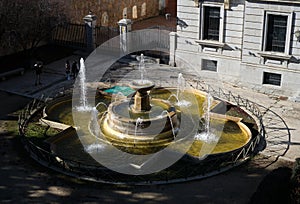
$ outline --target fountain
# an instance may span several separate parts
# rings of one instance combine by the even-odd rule
[[[91,123],[90,127],[93,128],[90,130],[94,132],[93,133],[97,138],[100,134],[100,131],[98,123],[98,111],[96,107],[97,107],[97,106],[93,108],[92,107],[92,112]]]
[[[178,100],[179,97],[179,93],[184,89],[185,85],[185,80],[182,74],[183,73],[179,73],[178,75],[177,82],[177,91],[176,96]]]
[[[211,119],[211,115],[210,110],[212,103],[212,97],[210,93],[208,93],[206,99],[206,105],[203,106],[204,112],[204,122],[205,120],[204,129],[205,131],[202,132],[195,135],[195,139],[203,141],[207,143],[214,143],[218,142],[219,138],[214,134],[211,131],[210,123]]]
[[[81,58],[80,61],[80,68],[78,76],[79,77],[80,87],[80,105],[81,106],[77,107],[79,111],[87,111],[92,109],[90,108],[92,107],[88,106],[86,92],[86,79],[85,72],[86,74],[85,66],[83,58]]]
[[[143,84],[144,77],[145,67],[144,55],[142,54],[141,54],[139,60],[139,67],[140,75],[141,79],[140,79]]]
[[[159,99],[150,99],[149,92],[154,88],[154,84],[148,80],[134,80],[128,85],[136,91],[132,99],[123,100],[114,102],[109,105],[106,116],[101,120],[99,122],[104,137],[114,145],[124,151],[139,154],[141,151],[143,155],[155,152],[165,147],[174,139],[176,130],[180,123],[177,116],[175,108],[167,101]]]
[[[124,95],[118,89],[115,93],[111,92],[113,87],[98,89],[94,108],[86,102],[85,73],[80,74],[81,93],[80,104],[76,111],[83,112],[86,116],[81,120],[88,122],[84,137],[82,152],[78,145],[68,145],[72,144],[78,144],[78,138],[76,134],[62,133],[56,136],[69,135],[60,139],[51,139],[51,150],[55,155],[72,160],[84,161],[86,165],[100,165],[91,160],[88,155],[105,157],[106,154],[111,154],[111,150],[116,149],[120,152],[136,155],[149,156],[141,164],[136,162],[128,162],[130,166],[138,171],[145,169],[155,160],[155,155],[169,148],[168,152],[175,155],[182,152],[186,156],[181,160],[185,162],[198,162],[210,156],[233,154],[248,144],[252,137],[252,131],[242,122],[242,118],[218,113],[217,109],[226,103],[214,98],[210,94],[198,90],[185,88],[185,80],[182,74],[178,74],[177,87],[156,87],[152,81],[144,78],[144,70],[143,57],[141,54],[139,68],[141,78],[130,82],[127,86],[134,90],[133,94]],[[44,118],[69,125],[74,126],[70,121],[71,113],[71,98],[55,100],[47,105],[44,111]],[[81,73],[85,70],[84,63],[81,59]],[[114,157],[117,163],[125,158]],[[175,102],[170,99],[176,98]]]

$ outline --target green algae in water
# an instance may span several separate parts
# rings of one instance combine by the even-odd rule
[[[134,93],[135,92],[132,88],[125,86],[114,86],[114,87],[107,89],[104,90],[104,92],[111,94],[116,94],[121,93],[125,96],[127,96]]]

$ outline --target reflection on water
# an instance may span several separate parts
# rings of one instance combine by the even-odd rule
[[[211,129],[213,134],[209,135],[205,135],[204,133],[199,133],[195,136],[195,140],[187,153],[188,154],[194,157],[201,157],[208,153],[214,154],[218,153],[227,152],[237,149],[245,145],[249,140],[249,136],[245,130],[238,123],[219,118],[211,118]],[[95,139],[95,137],[91,135],[86,135],[86,146],[84,149],[77,135],[73,135],[61,140],[59,140],[54,144],[55,148],[55,153],[63,158],[66,158],[94,165],[99,163],[94,161],[88,153],[95,154],[100,154],[104,158],[109,155],[108,159],[113,158],[117,164],[118,160],[122,160],[122,156],[118,155],[112,155],[112,151],[115,147],[103,143],[103,141]],[[54,104],[54,106],[49,108],[48,117],[52,120],[61,122],[68,124],[73,125],[71,99]],[[152,91],[150,95],[154,98],[158,98],[167,100],[170,96],[177,92],[167,91],[158,89]],[[103,103],[109,105],[110,99],[106,96],[97,97],[96,104]],[[199,107],[203,107],[202,106],[206,98],[200,95],[196,95],[196,97]],[[192,114],[203,116],[203,108],[199,108],[196,110],[191,110]],[[186,142],[178,140],[178,147],[182,146],[183,150]],[[185,92],[183,96],[189,99],[191,92]],[[184,129],[187,130],[192,129],[192,127],[188,127],[188,123]],[[181,151],[180,148],[175,151]],[[85,117],[83,120],[87,120]]]

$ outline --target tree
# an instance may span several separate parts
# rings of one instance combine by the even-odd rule
[[[64,6],[63,1],[55,0],[0,0],[0,38],[1,44],[7,48],[13,48],[17,50],[29,51],[30,54],[42,41],[48,40],[51,35],[51,32],[58,26],[67,22],[66,16],[64,12]]]

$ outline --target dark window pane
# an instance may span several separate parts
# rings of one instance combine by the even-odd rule
[[[202,70],[215,71],[216,73],[217,69],[217,61],[212,60],[208,60],[204,59],[202,61]]]
[[[268,84],[280,86],[281,84],[281,74],[277,74],[273,73],[264,72],[263,77],[263,84]]]
[[[284,52],[285,50],[285,45],[287,26],[287,16],[273,15],[268,15],[268,27],[267,34],[266,51]]]
[[[207,40],[219,40],[219,35],[220,17],[220,8],[218,7],[204,7],[204,29],[203,38]]]

